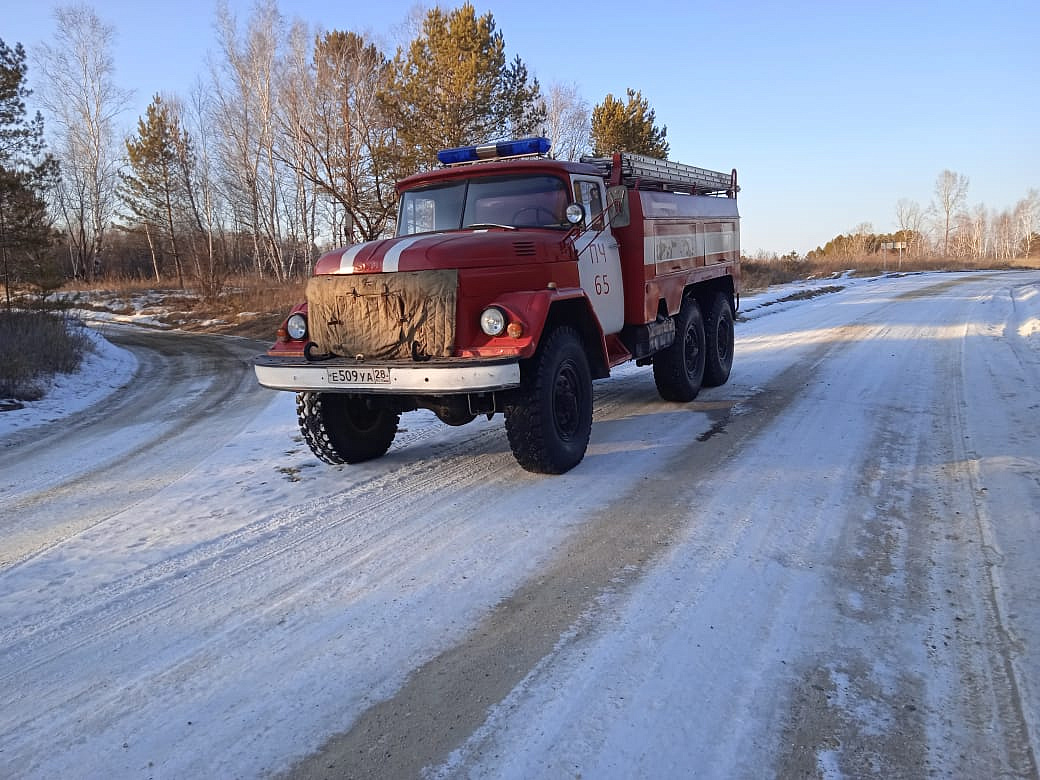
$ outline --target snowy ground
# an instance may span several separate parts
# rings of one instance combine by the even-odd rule
[[[1040,491],[1040,273],[1020,272],[832,280],[814,285],[844,287],[812,299],[787,300],[795,287],[745,299],[732,381],[683,407],[657,401],[649,370],[626,366],[597,387],[597,412],[588,457],[562,478],[530,476],[514,465],[499,418],[450,429],[425,412],[408,415],[387,457],[349,469],[324,467],[300,444],[291,395],[261,390],[249,381],[246,344],[219,339],[227,353],[179,359],[177,370],[146,372],[167,333],[136,337],[107,324],[111,337],[132,349],[101,348],[80,374],[25,410],[0,414],[0,514],[7,539],[0,560],[0,775],[15,777],[254,777],[295,769],[299,776],[341,775],[518,777],[749,776],[950,776],[1035,775],[1040,702],[1040,579],[1035,542]],[[373,712],[401,712],[373,730]],[[231,360],[238,373],[207,380]]]

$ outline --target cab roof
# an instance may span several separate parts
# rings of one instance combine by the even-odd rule
[[[415,174],[399,181],[396,186],[397,192],[429,186],[437,183],[476,177],[512,174],[544,174],[548,175],[575,174],[603,178],[602,172],[595,165],[576,162],[553,160],[545,158],[493,160],[447,166]]]

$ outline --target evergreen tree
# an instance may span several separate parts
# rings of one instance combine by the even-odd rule
[[[627,92],[627,103],[615,98],[612,94],[608,94],[602,103],[593,109],[591,123],[591,144],[594,156],[608,156],[619,150],[667,159],[669,145],[665,139],[667,127],[655,127],[655,113],[640,92],[629,88]]]
[[[383,94],[383,103],[396,128],[403,147],[415,155],[404,166],[413,170],[430,163],[439,149],[530,135],[536,131],[545,115],[537,79],[530,79],[527,69],[519,57],[507,64],[504,39],[490,12],[478,18],[472,4],[468,3],[447,13],[436,7],[427,13],[421,32],[412,42],[406,55],[400,48],[394,61],[394,73],[390,88]]]
[[[17,280],[35,282],[39,266],[33,262],[35,256],[50,245],[52,234],[46,201],[47,189],[57,181],[58,163],[45,151],[43,120],[39,113],[28,119],[25,100],[32,92],[25,86],[26,70],[26,55],[21,43],[11,49],[0,39],[0,253],[2,257],[7,307],[11,308],[10,287]]]
[[[180,161],[179,149],[190,149],[190,142],[176,114],[157,94],[147,108],[145,117],[139,118],[137,135],[125,141],[131,171],[121,175],[121,195],[133,217],[145,231],[153,257],[153,268],[158,282],[160,275],[160,255],[164,253],[162,243],[167,247],[174,261],[179,286],[184,287],[182,254],[179,244],[179,214],[182,209],[185,190]],[[154,244],[157,239],[162,242],[158,252]]]

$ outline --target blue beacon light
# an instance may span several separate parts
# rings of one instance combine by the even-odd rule
[[[544,137],[529,138],[476,146],[470,146],[441,150],[437,155],[438,161],[444,165],[450,165],[488,159],[526,155],[547,155],[552,143]]]

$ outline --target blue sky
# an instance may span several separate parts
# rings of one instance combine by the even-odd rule
[[[929,204],[939,172],[949,168],[970,178],[968,201],[995,209],[1011,208],[1031,188],[1040,188],[1040,45],[1040,2],[1036,0],[985,2],[654,2],[635,3],[603,0],[593,3],[473,2],[479,14],[491,10],[511,55],[519,55],[542,83],[574,82],[591,106],[630,87],[641,90],[667,129],[672,159],[718,170],[738,169],[741,183],[742,243],[745,251],[805,252],[868,221],[878,233],[895,230],[895,204],[902,197]],[[206,53],[215,50],[215,0],[148,3],[100,0],[92,7],[118,31],[114,54],[120,85],[137,91],[133,109],[124,118],[129,130],[156,91],[187,94],[198,77],[206,74]],[[415,4],[412,0],[280,0],[282,14],[325,28],[366,32],[389,43]],[[4,8],[0,36],[7,43],[21,42],[29,49],[53,35],[55,2],[42,1]],[[251,0],[228,0],[243,23],[253,7]]]

